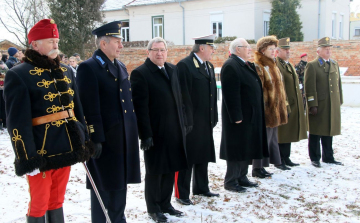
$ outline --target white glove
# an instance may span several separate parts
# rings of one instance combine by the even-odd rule
[[[300,90],[303,89],[303,85],[301,84],[299,84],[299,88]]]
[[[34,176],[40,173],[39,169],[35,169],[35,170],[27,174],[27,175],[32,176]]]

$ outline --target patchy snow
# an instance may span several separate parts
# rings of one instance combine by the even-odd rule
[[[180,218],[169,216],[171,222],[187,223],[200,222],[300,222],[360,222],[360,163],[360,118],[360,108],[342,107],[342,135],[334,137],[333,146],[336,159],[343,162],[345,166],[338,166],[322,163],[322,168],[315,168],[310,163],[307,150],[307,140],[292,144],[292,161],[301,163],[300,167],[295,167],[288,171],[282,171],[271,166],[268,170],[274,174],[271,179],[260,179],[251,177],[251,167],[249,167],[249,179],[260,184],[259,188],[251,188],[245,193],[240,194],[224,190],[223,181],[226,169],[226,161],[218,159],[216,163],[209,164],[209,174],[211,191],[220,193],[220,197],[214,198],[209,198],[198,196],[190,197],[196,205],[190,206],[179,205],[173,198],[172,203],[175,208],[185,212],[185,216]],[[0,137],[0,221],[6,223],[25,222],[25,217],[28,201],[29,203],[28,187],[25,177],[15,177],[13,164],[14,156],[8,133],[1,130]],[[72,167],[70,179],[68,184],[64,206],[65,218],[66,222],[87,223],[91,222],[90,211],[90,193],[85,187],[85,172],[81,163]],[[128,186],[128,195],[126,212],[127,222],[152,222],[147,214],[144,196],[144,163],[141,157],[142,183]],[[218,155],[221,136],[221,121],[214,129],[216,151]]]

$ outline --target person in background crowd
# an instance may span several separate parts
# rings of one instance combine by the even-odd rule
[[[69,63],[67,55],[63,54],[58,55],[60,56],[61,63],[66,64],[64,65],[69,65]]]
[[[18,50],[16,48],[12,47],[11,46],[8,50],[9,57],[7,61],[6,62],[7,67],[10,69],[18,62],[17,55],[18,57]]]
[[[251,47],[244,38],[238,38],[231,42],[229,47],[231,54],[230,58],[226,60],[221,70],[221,81],[223,98],[222,109],[222,135],[220,149],[220,158],[226,160],[227,168],[224,185],[225,189],[234,192],[245,192],[245,187],[258,187],[257,183],[249,181],[247,177],[248,170],[248,166],[253,159],[261,159],[269,156],[267,143],[262,86],[261,81],[256,71],[254,64],[247,61],[251,56]]]
[[[149,216],[156,222],[167,222],[167,218],[164,213],[176,216],[183,216],[182,212],[175,209],[171,204],[171,196],[173,191],[175,172],[188,168],[185,148],[186,144],[185,128],[181,90],[178,78],[179,73],[177,67],[172,64],[166,62],[167,56],[167,45],[165,40],[159,37],[157,37],[149,41],[147,49],[147,53],[148,57],[143,64],[132,71],[130,78],[132,89],[135,110],[138,122],[139,136],[141,143],[140,148],[144,151],[145,169],[145,199]]]
[[[5,106],[5,102],[3,96],[4,81],[5,75],[9,69],[7,67],[5,63],[1,59],[0,62],[0,130],[3,130],[1,129],[6,128],[6,119]],[[2,57],[1,51],[0,53],[0,57]]]
[[[4,63],[6,66],[6,61],[8,60],[9,56],[7,54],[3,54],[1,58],[1,59]]]
[[[22,49],[18,51],[17,60],[20,62],[22,62],[25,55],[24,56],[25,50],[26,49]]]
[[[272,175],[263,168],[269,166],[269,162],[282,170],[286,170],[290,168],[284,168],[281,164],[281,160],[278,142],[278,126],[288,123],[288,113],[289,107],[286,98],[286,94],[281,73],[275,63],[275,54],[278,41],[275,36],[267,36],[259,39],[257,43],[257,50],[255,53],[255,66],[262,83],[264,99],[265,122],[266,124],[267,140],[270,158],[260,159],[253,159],[253,167],[252,176],[255,177],[264,178]]]
[[[77,70],[79,66],[77,63],[76,58],[73,56],[72,55],[69,59],[69,65],[72,69],[76,77]]]
[[[115,21],[104,25],[92,31],[92,35],[96,35],[96,44],[97,48],[92,57],[79,65],[76,80],[78,85],[80,97],[83,105],[84,112],[91,135],[91,139],[95,144],[96,151],[94,157],[87,162],[89,170],[98,189],[111,221],[115,223],[126,223],[126,218],[124,212],[126,207],[127,185],[141,182],[138,136],[138,132],[136,118],[134,111],[131,87],[128,74],[125,65],[114,58],[119,56],[122,48],[121,21]],[[87,188],[91,190],[91,218],[93,223],[105,223],[106,219],[92,186],[87,178]]]
[[[28,223],[64,223],[63,207],[64,197],[70,173],[70,165],[88,160],[93,152],[93,148],[87,147],[90,145],[83,112],[74,77],[73,72],[62,66],[58,57],[58,50],[59,34],[54,19],[43,19],[35,24],[28,33],[28,42],[31,48],[26,50],[24,62],[9,70],[6,75],[4,87],[4,95],[6,107],[8,130],[15,156],[15,173],[19,176],[26,175],[30,197],[26,218]]]
[[[177,64],[186,114],[186,124],[187,128],[186,145],[186,151],[189,168],[175,173],[175,197],[178,202],[185,205],[189,205],[193,202],[189,199],[190,191],[191,176],[193,172],[192,183],[192,189],[193,195],[199,195],[208,197],[219,196],[219,194],[210,192],[208,174],[208,162],[216,162],[214,141],[213,136],[213,129],[216,125],[218,120],[217,103],[217,89],[214,71],[214,66],[209,62],[214,52],[214,39],[217,35],[212,35],[195,38],[195,43],[192,51],[189,56],[182,60]]]
[[[306,53],[302,53],[300,57],[301,58],[300,62],[296,65],[295,66],[296,71],[298,75],[299,81],[299,85],[300,91],[302,95],[303,98],[304,110],[307,111],[306,106],[306,98],[304,84],[304,73],[307,63],[308,57]]]
[[[291,150],[291,142],[297,142],[303,139],[307,139],[307,123],[306,116],[304,110],[302,96],[299,89],[299,80],[297,74],[293,65],[289,62],[290,56],[290,38],[286,37],[279,40],[279,45],[277,50],[278,54],[276,58],[276,64],[281,72],[284,85],[291,112],[288,117],[288,123],[278,127],[278,140],[281,158],[282,167],[284,168],[287,166],[294,167],[300,165],[292,162],[290,158]]]
[[[79,64],[84,61],[82,59],[81,61],[80,54],[78,53],[74,53],[72,56],[76,58],[77,65],[78,64]]]
[[[343,103],[342,85],[338,63],[335,60],[331,59],[331,43],[329,37],[324,37],[318,41],[318,46],[317,51],[318,57],[307,64],[305,71],[305,89],[307,101],[309,109],[309,155],[313,166],[317,167],[321,166],[319,161],[321,157],[324,163],[342,165],[342,163],[335,160],[333,154],[333,149],[332,144],[333,136],[341,134],[341,111],[340,107]],[[320,149],[320,139],[322,146],[322,155]]]

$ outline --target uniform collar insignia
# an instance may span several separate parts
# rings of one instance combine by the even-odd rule
[[[193,57],[193,61],[195,65],[196,68],[200,68],[199,64],[198,63],[198,62],[195,57]]]
[[[211,69],[212,68],[209,62],[207,63],[209,68]]]
[[[105,63],[103,59],[102,60],[101,56],[97,55],[96,58],[97,59],[101,62],[102,65],[106,64]]]
[[[322,59],[323,58],[319,58],[318,60],[321,66],[322,65],[324,64],[324,63]]]
[[[279,57],[277,57],[280,63],[284,66],[286,66],[287,65],[284,60]]]

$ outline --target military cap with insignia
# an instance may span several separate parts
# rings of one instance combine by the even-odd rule
[[[290,48],[290,38],[288,37],[280,39],[279,40],[278,44],[279,48],[286,49]]]
[[[28,34],[28,42],[30,45],[32,41],[51,38],[59,38],[59,33],[57,27],[54,20],[52,19],[42,19],[34,25],[31,29]]]
[[[331,39],[329,37],[325,37],[321,39],[318,41],[318,46],[321,47],[325,47],[332,46],[331,43]]]
[[[123,38],[121,35],[121,28],[122,22],[120,21],[115,21],[106,24],[93,30],[92,33],[92,34],[98,36],[96,37],[106,36],[110,36],[123,39]]]
[[[205,44],[209,45],[214,46],[214,40],[216,36],[216,34],[212,34],[210,35],[198,37],[191,38],[195,40],[195,44]]]

